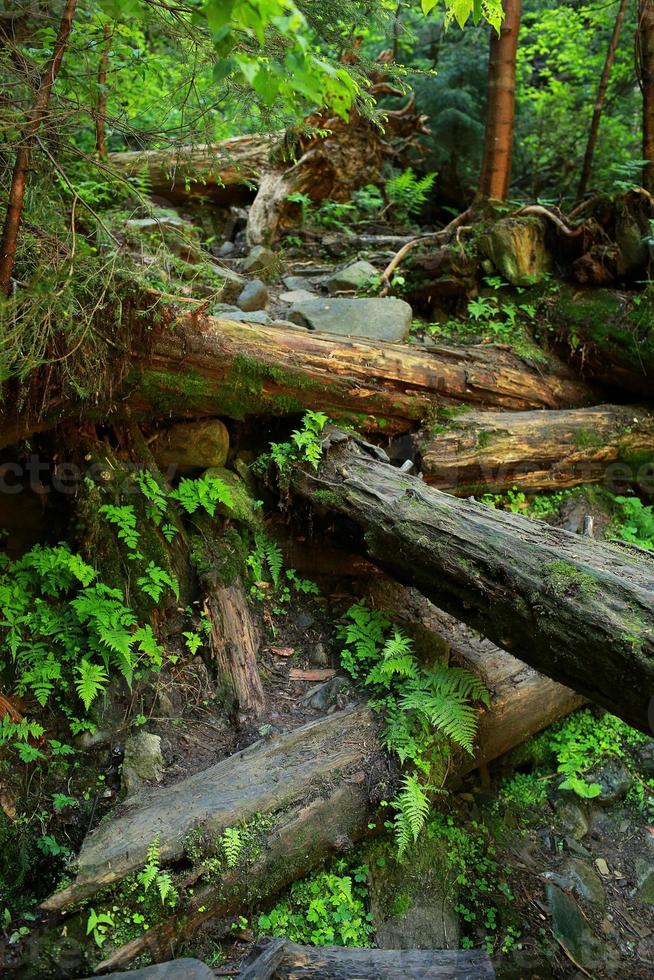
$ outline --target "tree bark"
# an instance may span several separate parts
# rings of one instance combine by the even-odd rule
[[[218,669],[229,681],[233,689],[241,720],[258,718],[265,712],[266,700],[257,665],[257,655],[260,644],[260,639],[250,611],[242,582],[238,578],[229,585],[217,581],[210,587],[205,579],[204,585],[205,593],[204,607],[211,623],[210,647]]]
[[[612,68],[626,10],[629,0],[620,0],[620,2],[608,48],[606,58],[598,88],[586,146],[577,195],[579,199],[584,198],[590,177],[595,149],[609,81]]]
[[[642,125],[643,133],[642,156],[646,162],[643,173],[643,185],[650,193],[654,192],[654,0],[639,0],[636,44],[639,81],[642,93],[643,104]]]
[[[112,40],[111,24],[107,21],[103,26],[103,33],[104,43],[101,53],[98,69],[97,83],[98,91],[95,126],[96,136],[96,151],[101,159],[106,160],[108,154],[106,140],[106,112],[107,102],[106,85],[109,56]]]
[[[482,199],[502,201],[507,199],[510,182],[515,115],[515,93],[516,57],[521,14],[521,0],[504,0],[504,18],[499,35],[492,30],[491,34],[488,79],[488,100],[486,125],[479,190]]]
[[[345,517],[359,537],[367,554],[398,580],[416,587],[439,606],[537,669],[610,710],[635,727],[649,732],[649,708],[654,689],[654,560],[642,549],[599,543],[529,519],[443,494],[390,466],[382,451],[335,431],[318,474],[294,471],[290,488],[317,508]]]
[[[562,411],[494,412],[469,412],[453,418],[439,435],[429,435],[419,440],[422,473],[426,481],[435,487],[462,496],[487,492],[501,492],[514,487],[528,493],[557,490],[611,478],[625,486],[646,477],[651,481],[654,458],[654,415],[647,408],[602,405],[597,407]]]
[[[495,972],[489,955],[479,950],[399,950],[301,946],[288,940],[265,937],[258,940],[241,967],[238,980],[336,980],[399,980],[450,980],[454,977],[464,977],[468,980],[493,980]]]
[[[347,338],[314,332],[186,315],[176,317],[171,309],[162,309],[156,325],[151,317],[135,328],[122,362],[116,356],[109,364],[111,384],[99,377],[97,392],[84,404],[63,399],[51,380],[48,389],[25,402],[40,407],[20,413],[6,400],[0,416],[0,449],[34,432],[47,430],[63,420],[101,414],[108,420],[124,417],[152,419],[222,416],[238,420],[264,415],[292,416],[308,409],[322,409],[334,418],[347,418],[365,431],[402,432],[435,413],[438,408],[463,404],[519,410],[587,404],[592,398],[590,391],[569,369],[553,358],[547,365],[532,366],[506,348],[483,345],[474,347],[432,349]]]
[[[34,139],[46,117],[53,86],[59,72],[71,31],[77,0],[67,0],[54,44],[52,57],[45,66],[39,79],[35,101],[17,148],[2,236],[0,240],[0,293],[5,296],[9,296],[17,246],[32,146]]]

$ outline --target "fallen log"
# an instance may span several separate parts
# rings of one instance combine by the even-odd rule
[[[51,381],[46,389],[19,403],[5,398],[0,414],[0,449],[67,419],[89,416],[106,420],[223,417],[239,420],[262,415],[291,415],[318,408],[334,418],[345,418],[365,431],[401,432],[434,415],[439,408],[461,405],[519,410],[586,405],[592,397],[589,389],[562,363],[552,359],[546,367],[531,365],[504,347],[483,345],[466,348],[426,348],[364,340],[193,315],[175,316],[173,308],[164,308],[156,326],[150,313],[142,330],[136,329],[122,358],[109,359],[112,380],[99,376],[97,389],[84,403],[64,398]]]
[[[493,980],[495,973],[489,956],[480,950],[399,950],[301,946],[288,940],[265,937],[257,941],[241,967],[238,980],[355,980],[451,980],[454,976],[469,980]]]
[[[582,484],[602,481],[613,464],[623,462],[630,464],[631,482],[637,481],[639,467],[647,464],[650,478],[654,452],[654,416],[650,410],[636,407],[602,405],[566,411],[492,412],[471,412],[453,418],[439,435],[422,437],[419,442],[422,476],[432,486],[461,496],[485,492],[499,492],[515,487],[529,493],[558,490]],[[619,472],[624,488],[625,468],[621,467]]]
[[[165,197],[174,203],[188,203],[194,199],[208,198],[217,203],[234,202],[240,198],[234,191],[240,188],[251,200],[262,173],[271,167],[271,155],[281,139],[282,133],[272,135],[248,135],[229,138],[216,143],[177,147],[172,150],[152,150],[117,152],[109,154],[109,165],[125,177],[142,177],[150,192]]]
[[[648,711],[654,690],[654,559],[641,549],[596,542],[530,519],[444,494],[390,466],[383,451],[333,430],[325,441],[327,451],[317,474],[294,469],[290,489],[318,510],[345,517],[368,555],[398,580],[414,586],[438,605],[532,666],[601,705],[643,731],[649,731]]]

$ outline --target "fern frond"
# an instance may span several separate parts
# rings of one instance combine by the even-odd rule
[[[75,682],[76,690],[87,711],[97,696],[106,690],[109,678],[106,670],[103,665],[83,659],[76,668],[78,676]]]
[[[401,859],[408,845],[415,842],[424,826],[430,809],[430,804],[427,794],[414,775],[407,774],[403,781],[403,788],[393,800],[392,805],[397,811],[394,823],[396,840],[398,847],[398,855]]]

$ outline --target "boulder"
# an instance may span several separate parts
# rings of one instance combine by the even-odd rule
[[[160,736],[141,731],[131,735],[126,739],[122,772],[122,782],[128,796],[132,796],[141,786],[143,782],[160,782],[164,766]]]
[[[210,314],[217,317],[234,321],[241,322],[267,324],[271,324],[271,319],[268,313],[264,310],[258,310],[250,312],[243,311],[239,307],[228,304],[218,303],[211,305]]]
[[[413,316],[411,306],[402,300],[395,298],[332,298],[312,300],[294,304],[289,315],[290,320],[318,331],[344,336],[363,337],[388,342],[404,342],[408,338]]]
[[[623,799],[627,794],[633,784],[633,778],[624,764],[619,760],[615,759],[610,761],[600,768],[589,772],[585,777],[588,782],[600,785],[600,793],[593,801],[607,807]]]
[[[295,275],[284,276],[282,281],[287,290],[298,290],[305,289],[313,284],[312,278],[308,276]]]
[[[317,294],[304,288],[299,288],[283,292],[279,297],[280,302],[290,304],[294,304],[313,300],[318,298]]]
[[[246,282],[245,278],[233,270],[224,266],[213,263],[211,268],[216,277],[221,282],[220,291],[220,296],[223,302],[232,302],[241,292]]]
[[[200,241],[198,228],[189,222],[185,221],[175,210],[166,208],[154,208],[151,214],[146,217],[129,219],[125,223],[125,228],[129,237],[136,241],[155,246],[163,241],[170,251],[185,261],[195,263],[199,261],[201,257]]]
[[[546,230],[543,221],[534,217],[514,217],[497,220],[493,222],[487,234],[481,239],[480,246],[482,251],[493,263],[495,267],[508,282],[515,285],[522,285],[537,282],[552,268],[552,257],[546,245]]]
[[[378,276],[378,271],[369,261],[360,260],[344,266],[346,267],[322,278],[322,282],[330,294],[346,292],[355,292],[363,286],[374,276]]]
[[[597,873],[588,861],[578,858],[570,858],[559,873],[545,872],[542,877],[566,891],[573,892],[580,898],[587,902],[603,907],[606,902],[606,898],[602,881]]]
[[[227,257],[231,255],[235,250],[235,244],[231,241],[224,241],[218,250],[218,257]]]
[[[248,255],[241,261],[241,268],[244,273],[250,273],[260,271],[264,271],[272,267],[276,260],[276,255],[270,248],[260,245],[256,245],[250,251]]]
[[[221,480],[229,489],[232,500],[231,507],[221,503],[217,505],[217,512],[247,526],[254,528],[260,528],[262,521],[260,508],[261,502],[256,500],[250,493],[244,481],[234,472],[223,467],[211,467],[206,470],[204,475]]]
[[[114,972],[105,975],[104,980],[118,980],[118,978],[129,978],[129,980],[215,980],[215,975],[212,969],[197,959],[187,958],[185,957],[127,972]],[[98,980],[94,976],[86,980]]]
[[[246,312],[251,312],[265,309],[268,299],[268,290],[265,284],[259,279],[253,279],[245,285],[242,291],[237,298],[236,303],[240,310]]]
[[[174,466],[181,473],[225,464],[229,449],[229,433],[224,424],[218,419],[207,419],[198,421],[177,424],[160,433],[150,447],[159,467],[164,471]]]
[[[588,970],[597,969],[606,963],[604,946],[594,935],[575,900],[555,884],[549,883],[546,889],[547,899],[552,920],[552,928],[555,938],[570,952],[576,963]]]

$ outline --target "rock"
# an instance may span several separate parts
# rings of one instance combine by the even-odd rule
[[[211,467],[206,470],[204,475],[220,479],[229,489],[232,499],[232,505],[218,504],[216,510],[220,514],[231,518],[237,522],[256,529],[260,528],[261,520],[260,502],[251,495],[246,485],[240,477],[232,471],[221,467]]]
[[[221,282],[220,297],[223,302],[232,302],[241,292],[247,280],[238,273],[231,269],[218,264],[213,264],[211,267],[214,274]]]
[[[592,904],[604,906],[606,898],[602,881],[590,864],[586,861],[576,858],[572,858],[564,865],[561,874],[572,882],[574,890],[579,897]]]
[[[558,820],[564,829],[576,840],[580,840],[589,832],[589,821],[585,811],[580,804],[574,799],[562,794],[557,794],[552,801],[557,814]]]
[[[210,311],[211,315],[234,321],[267,324],[272,322],[270,317],[265,310],[261,310],[250,312],[246,312],[235,306],[217,303],[213,304]]]
[[[243,272],[248,273],[267,270],[275,263],[277,256],[269,247],[258,245],[252,248],[247,256],[241,261],[241,268]]]
[[[349,681],[345,677],[338,675],[326,682],[313,686],[304,696],[302,704],[315,710],[324,711],[333,706],[344,707],[351,688]]]
[[[636,861],[636,873],[637,885],[632,897],[641,904],[654,905],[654,865],[640,858]]]
[[[118,980],[118,978],[127,978],[127,980],[215,980],[215,975],[212,969],[197,959],[188,958],[184,957],[134,970],[127,972],[114,972],[104,975],[104,980]],[[97,980],[97,977],[90,977],[85,980]]]
[[[216,466],[221,467],[225,464],[229,449],[229,434],[224,424],[218,419],[206,419],[200,421],[176,424],[159,434],[151,445],[152,452],[159,467],[164,471],[175,466],[179,472],[187,472],[194,469],[204,469]]]
[[[369,261],[360,260],[347,265],[342,269],[324,277],[322,281],[330,294],[345,292],[355,292],[369,281],[371,277],[379,275],[378,271]]]
[[[312,647],[309,652],[309,661],[313,666],[320,667],[329,667],[329,658],[328,653],[323,643],[317,642]]]
[[[552,268],[552,258],[546,246],[546,229],[543,221],[534,217],[515,217],[501,219],[493,222],[489,231],[480,241],[481,248],[504,278],[514,285],[528,284],[540,280]]]
[[[606,807],[610,806],[624,798],[633,784],[633,778],[622,761],[615,759],[610,761],[599,769],[592,770],[585,777],[588,782],[598,784],[601,789],[600,794],[593,798],[594,802]]]
[[[130,219],[125,222],[125,228],[134,234],[138,240],[157,245],[163,241],[171,252],[187,262],[198,262],[201,257],[200,241],[198,228],[189,222],[185,221],[176,211],[166,208],[155,208],[150,216],[140,218]]]
[[[312,280],[310,276],[293,275],[283,277],[283,282],[287,290],[303,290],[307,288],[307,286],[312,284]]]
[[[635,748],[634,753],[635,762],[638,769],[643,775],[651,777],[654,776],[654,740],[649,739]]]
[[[220,247],[217,253],[219,257],[226,257],[231,255],[235,250],[235,244],[231,241],[225,241]]]
[[[237,306],[244,312],[250,312],[264,309],[268,301],[268,290],[265,284],[259,279],[254,279],[246,284],[236,301]]]
[[[164,762],[161,747],[161,738],[156,735],[142,731],[131,735],[126,739],[122,772],[122,781],[129,797],[140,788],[142,782],[160,782],[164,766]]]
[[[404,342],[408,337],[413,315],[410,305],[402,300],[394,298],[334,298],[325,300],[319,299],[295,304],[289,315],[290,320],[315,330],[345,336],[364,337],[389,342]]]
[[[279,296],[279,301],[284,303],[291,304],[299,303],[313,300],[319,298],[316,293],[313,292],[304,288],[300,288],[284,292]]]
[[[555,884],[550,882],[546,887],[547,899],[551,915],[553,932],[556,939],[560,941],[582,967],[592,970],[604,964],[604,946],[595,936],[589,927],[575,900]]]

